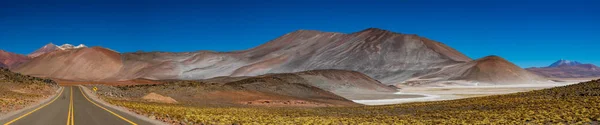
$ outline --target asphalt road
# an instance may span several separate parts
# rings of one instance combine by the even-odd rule
[[[60,95],[48,102],[37,107],[33,108],[1,121],[0,123],[4,125],[78,125],[133,125],[137,124],[142,125],[149,125],[150,123],[142,120],[135,117],[111,108],[94,101],[84,94],[82,89],[76,86],[65,86]]]

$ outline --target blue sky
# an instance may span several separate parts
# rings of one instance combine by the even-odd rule
[[[543,0],[462,0],[455,1],[439,0],[367,0],[363,1],[351,0],[318,0],[244,1],[240,0],[196,1],[177,1],[173,2],[147,0],[122,2],[116,1],[10,1],[2,0],[0,4],[0,49],[23,54],[29,53],[50,42],[57,44],[67,43],[106,47],[120,52],[149,51],[160,51],[181,52],[202,50],[225,51],[242,50],[254,47],[292,31],[304,29],[349,33],[372,27],[410,34],[417,34],[446,44],[475,59],[490,55],[499,55],[522,67],[539,66],[546,66],[559,59],[575,60],[586,63],[600,64],[599,50],[600,44],[600,3],[592,0],[568,0],[563,1]]]

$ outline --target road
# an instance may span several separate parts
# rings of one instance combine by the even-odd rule
[[[57,96],[48,102],[37,107],[32,108],[19,114],[13,116],[1,121],[0,123],[4,125],[79,125],[149,125],[150,123],[112,108],[101,104],[89,98],[79,86],[65,86],[58,96]]]

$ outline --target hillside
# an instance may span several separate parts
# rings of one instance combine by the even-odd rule
[[[27,62],[31,59],[27,57],[26,56],[9,52],[2,50],[0,50],[0,68],[7,68],[11,69],[17,67],[22,64]]]
[[[49,79],[44,79],[20,74],[12,72],[5,68],[1,68],[0,71],[0,115],[6,112],[17,110],[29,105],[34,104],[41,100],[46,98],[56,93],[55,91],[58,89],[57,83]]]
[[[457,85],[496,85],[519,84],[530,84],[545,83],[549,81],[537,75],[531,73],[498,56],[489,56],[470,62],[447,67],[438,72],[430,74],[407,81],[402,85],[419,86],[434,86]]]
[[[325,106],[358,105],[347,99],[355,99],[354,95],[367,94],[390,94],[396,92],[395,88],[389,87],[359,72],[339,70],[315,70],[295,73],[269,74],[252,77],[220,77],[198,81],[186,81],[174,80],[156,81],[164,84],[146,85],[133,85],[123,86],[116,88],[108,86],[102,86],[101,94],[106,90],[113,95],[122,95],[130,99],[139,99],[148,94],[153,93],[170,97],[179,102],[195,104],[204,106],[225,105],[248,105],[307,106]],[[302,102],[305,104],[294,104],[289,102]],[[269,102],[265,105],[265,100]]]
[[[306,71],[294,73],[289,73],[269,74],[252,77],[221,77],[210,79],[204,80],[200,80],[203,81],[217,83],[224,83],[231,82],[242,81],[250,79],[262,79],[266,78],[271,79],[277,79],[282,80],[286,82],[293,83],[301,83],[307,85],[316,87],[333,93],[343,97],[347,99],[358,99],[355,95],[368,94],[389,94],[397,92],[397,88],[388,86],[372,78],[361,73],[355,71],[337,70],[313,70],[309,71]]]

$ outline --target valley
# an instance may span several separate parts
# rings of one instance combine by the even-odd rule
[[[99,1],[45,0],[3,0],[0,4],[0,119],[0,125],[431,125],[600,125],[600,61],[598,49],[600,37],[599,1],[589,0],[550,1],[528,0],[388,0],[378,1],[356,0],[182,0],[103,0]]]
[[[403,34],[376,28],[370,28],[349,34],[308,30],[294,31],[254,48],[242,51],[224,52],[201,51],[191,52],[146,52],[120,53],[111,49],[97,46],[89,47],[82,44],[77,46],[67,44],[59,46],[51,43],[46,45],[27,56],[1,51],[0,57],[7,73],[18,74],[25,78],[42,80],[53,84],[55,90],[75,87],[85,96],[84,92],[99,104],[110,108],[104,110],[123,115],[138,122],[154,124],[237,124],[270,123],[293,124],[305,123],[326,124],[482,124],[490,123],[507,124],[523,122],[532,123],[564,123],[597,122],[595,105],[586,103],[597,101],[597,96],[593,90],[599,83],[593,79],[573,76],[557,77],[539,74],[547,69],[530,68],[524,69],[499,56],[492,55],[473,60],[454,49],[439,42],[411,34]],[[20,107],[35,107],[34,103],[61,107],[62,102],[38,102],[49,95],[41,98],[28,99],[27,103],[19,103]],[[6,118],[14,118],[22,109],[11,108]],[[572,65],[558,63],[553,69],[574,66],[583,67],[579,63]],[[570,96],[575,100],[555,99],[556,94]],[[584,109],[561,109],[563,104],[573,105]],[[580,114],[560,114],[550,117],[548,113],[576,112]],[[526,113],[530,115],[517,118],[508,115],[511,110],[513,115]],[[53,112],[41,106],[42,111],[36,114]],[[595,71],[595,67],[584,65],[586,70]],[[572,93],[582,93],[586,96],[577,96]],[[111,115],[103,118],[115,120]],[[543,109],[544,115],[536,112]],[[9,81],[13,84],[23,81]],[[77,117],[89,118],[85,115]],[[137,124],[124,119],[128,123]],[[40,116],[34,115],[28,119]]]

